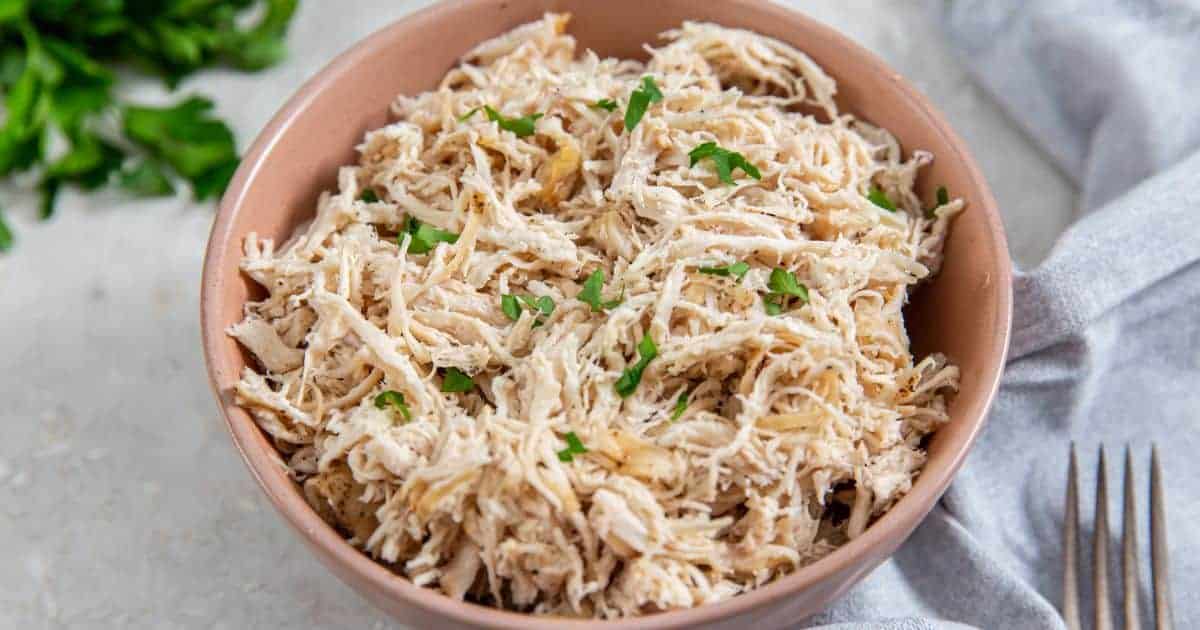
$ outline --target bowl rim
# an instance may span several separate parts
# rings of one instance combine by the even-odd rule
[[[278,483],[259,472],[278,465],[278,453],[258,447],[254,438],[262,432],[250,416],[222,393],[216,359],[222,352],[221,304],[226,293],[220,272],[232,261],[226,256],[233,233],[234,220],[270,150],[321,93],[378,47],[400,33],[445,14],[488,5],[488,0],[448,0],[410,13],[354,43],[302,84],[262,129],[246,152],[221,201],[206,248],[201,283],[201,337],[209,383],[240,456],[277,511],[339,578],[348,583],[343,571],[364,578],[375,592],[460,623],[526,630],[601,628],[617,625],[629,629],[677,627],[726,619],[816,585],[827,576],[849,569],[897,531],[911,532],[928,514],[954,478],[981,431],[996,395],[1008,354],[1012,320],[1012,265],[997,204],[980,170],[963,141],[936,108],[913,85],[873,53],[830,26],[780,5],[749,0],[726,1],[796,25],[796,29],[832,40],[873,74],[887,78],[912,111],[919,112],[922,123],[936,130],[952,149],[948,158],[960,162],[983,204],[973,205],[971,211],[981,214],[999,259],[992,282],[998,285],[999,314],[988,341],[988,356],[995,357],[985,382],[986,394],[975,417],[959,417],[955,421],[971,423],[962,441],[949,447],[949,457],[938,470],[923,470],[908,493],[860,535],[813,563],[762,586],[723,601],[632,618],[579,620],[527,614],[455,600],[431,588],[417,586],[353,547],[311,509],[288,478]]]

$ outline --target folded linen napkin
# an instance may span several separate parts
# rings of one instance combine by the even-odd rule
[[[1081,448],[1083,531],[1090,536],[1096,446],[1133,444],[1140,485],[1147,482],[1149,444],[1157,441],[1167,470],[1168,518],[1177,628],[1200,628],[1200,528],[1200,396],[1200,99],[1200,2],[1191,0],[944,0],[936,6],[953,43],[974,75],[1079,186],[1081,215],[1039,267],[1016,274],[1013,350],[1000,393],[978,445],[941,503],[894,558],[826,612],[802,624],[835,624],[828,628],[961,628],[956,622],[982,628],[1063,629],[1056,610],[1061,600],[1061,528],[1068,447],[1072,440]],[[1117,576],[1120,485],[1108,514],[1114,529],[1111,575]],[[1121,451],[1110,449],[1110,480],[1120,482]],[[1145,559],[1148,525],[1143,519],[1139,529]],[[1144,571],[1142,610],[1151,611]],[[1149,486],[1139,485],[1143,503]]]

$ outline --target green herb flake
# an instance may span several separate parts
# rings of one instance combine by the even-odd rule
[[[568,447],[557,452],[558,459],[563,462],[572,462],[574,459],[574,455],[587,453],[588,449],[583,444],[575,432],[568,432],[564,437]]]
[[[405,227],[405,232],[411,235],[412,239],[407,253],[416,254],[424,254],[430,252],[441,242],[452,244],[457,242],[459,235],[452,232],[438,229],[428,224],[422,223],[413,217],[409,217]],[[403,232],[398,238],[398,244],[403,242]]]
[[[624,294],[624,289],[622,289],[620,297],[605,302],[602,297],[602,290],[605,280],[605,276],[603,270],[597,269],[585,280],[582,291],[577,295],[577,299],[589,305],[592,312],[599,312],[615,308],[623,302]]]
[[[455,367],[448,367],[443,372],[443,379],[441,389],[442,393],[461,393],[470,391],[475,388],[475,383],[471,377]]]
[[[518,137],[526,137],[535,133],[535,122],[544,115],[541,112],[516,118],[506,118],[494,109],[489,106],[485,105],[484,110],[489,120],[497,123],[500,128],[512,132]]]
[[[459,122],[465,122],[474,116],[478,112],[482,110],[483,106],[479,106],[474,108],[473,108],[464,114],[458,117],[457,120]]]
[[[625,131],[632,132],[640,122],[651,103],[658,102],[664,98],[662,93],[651,76],[644,76],[640,87],[632,92],[630,96],[624,119]]]
[[[724,277],[734,277],[739,283],[751,267],[747,262],[737,262],[729,265],[718,267],[700,267],[698,270],[700,273]]]
[[[798,282],[794,274],[781,268],[774,268],[769,279],[768,286],[774,293],[801,298],[802,302],[807,302],[809,298],[807,287],[803,284]]]
[[[769,294],[769,295],[764,296],[764,308],[766,313],[771,316],[775,316],[782,313],[782,298],[779,296]]]
[[[549,296],[543,296],[537,297],[506,294],[501,296],[501,309],[510,320],[519,321],[522,308],[522,304],[532,312],[536,320],[533,327],[544,325],[544,318],[552,314],[556,307],[554,299]]]
[[[689,395],[687,391],[685,391],[679,395],[673,409],[670,419],[673,422],[679,419],[685,412],[689,405]]]
[[[520,319],[521,311],[521,305],[516,295],[506,294],[501,296],[501,310],[509,319],[515,322]]]
[[[604,110],[610,112],[614,111],[618,106],[617,102],[613,99],[603,98],[605,99],[600,99],[590,105],[590,107]]]
[[[374,190],[368,188],[362,191],[360,195],[360,200],[366,203],[374,203],[379,201],[379,197],[377,195]]]
[[[615,389],[622,398],[627,398],[634,392],[640,383],[644,371],[652,359],[657,357],[658,352],[655,344],[649,333],[646,333],[638,344],[637,349],[640,358],[635,364],[625,370],[615,384]]]
[[[873,185],[866,197],[875,205],[890,212],[896,212],[897,208],[882,189]]]
[[[394,408],[398,410],[403,418],[406,422],[411,420],[411,412],[405,401],[403,394],[394,390],[386,390],[374,398],[374,404],[376,408],[381,409]]]
[[[937,209],[949,203],[950,201],[948,190],[945,186],[940,186],[936,191],[936,202],[934,206],[926,210],[926,217],[931,219],[935,217],[935,213]]]
[[[721,181],[731,185],[735,183],[732,174],[733,169],[740,168],[745,174],[754,179],[761,180],[761,172],[740,153],[727,150],[710,141],[700,144],[689,152],[689,167],[694,166],[701,160],[706,158],[712,160]]]

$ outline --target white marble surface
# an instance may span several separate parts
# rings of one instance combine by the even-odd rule
[[[131,202],[113,194],[87,198],[68,192],[53,223],[35,224],[27,192],[10,184],[0,190],[20,240],[16,251],[0,260],[0,551],[0,628],[113,628],[390,627],[386,619],[317,564],[275,514],[232,448],[205,379],[198,333],[198,290],[201,259],[214,208],[180,197],[165,201]],[[1037,262],[1072,215],[1074,191],[1003,114],[970,81],[941,40],[928,4],[919,0],[824,0],[793,3],[875,50],[932,97],[973,148],[1002,205],[1014,257],[1025,266]],[[293,54],[287,63],[262,75],[210,72],[187,81],[182,89],[202,89],[214,97],[244,146],[292,91],[338,52],[382,24],[410,12],[425,2],[376,0],[305,0],[291,34]],[[134,85],[128,96],[145,100],[164,98],[157,84]]]

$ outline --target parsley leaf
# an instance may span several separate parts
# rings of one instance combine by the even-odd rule
[[[209,114],[214,105],[209,99],[193,96],[174,106],[166,107],[126,106],[123,110],[123,128],[127,137],[148,150],[150,154],[163,161],[192,184],[193,192],[197,200],[202,200],[224,189],[236,168],[239,159],[232,132],[226,125]]]
[[[657,357],[658,352],[655,344],[649,333],[646,333],[636,347],[640,358],[635,364],[625,370],[615,384],[615,389],[622,398],[626,398],[632,394],[640,383],[644,371],[652,359]]]
[[[459,122],[465,122],[472,117],[484,107],[482,106],[478,106],[473,108],[464,114],[458,117],[457,120]]]
[[[565,462],[572,462],[575,454],[584,454],[589,451],[582,443],[576,433],[572,432],[568,432],[564,437],[568,447],[557,452],[559,460]]]
[[[618,298],[603,302],[602,293],[605,276],[603,270],[597,269],[585,280],[582,291],[577,295],[577,299],[591,306],[591,312],[600,312],[604,310],[610,310],[620,305],[623,301],[624,288]]]
[[[768,282],[768,287],[772,291],[764,299],[764,308],[769,315],[778,315],[785,309],[789,297],[798,297],[801,303],[807,303],[809,299],[808,288],[803,284],[798,282],[794,274],[781,268],[774,268]]]
[[[496,122],[501,129],[507,130],[512,132],[518,137],[525,137],[535,133],[535,126],[536,120],[542,117],[543,113],[536,113],[518,118],[507,118],[486,104],[483,108],[489,120]]]
[[[529,296],[522,296],[507,294],[501,296],[501,309],[510,320],[519,321],[523,303],[536,317],[533,327],[544,325],[544,317],[551,315],[555,311],[556,304],[551,296],[543,296],[536,298]]]
[[[385,409],[392,407],[398,410],[403,418],[406,422],[411,420],[411,412],[405,401],[403,394],[394,390],[386,390],[374,398],[374,404],[377,409]]]
[[[940,186],[936,192],[936,202],[934,206],[925,211],[927,218],[934,218],[936,210],[950,202],[948,191],[945,186]]]
[[[741,168],[745,174],[757,180],[761,180],[761,172],[740,153],[727,150],[710,141],[699,145],[689,152],[689,166],[693,166],[701,160],[707,158],[713,161],[720,180],[727,184],[735,184],[732,175],[732,169]]]
[[[434,249],[439,241],[453,244],[457,242],[459,235],[448,231],[438,229],[428,224],[422,223],[413,217],[409,217],[404,230],[413,237],[409,246],[408,253],[417,254],[425,254]],[[398,243],[403,243],[402,233],[398,238]]]
[[[740,261],[726,266],[716,267],[700,267],[698,270],[700,273],[725,277],[735,277],[739,283],[750,269],[750,264]]]
[[[369,189],[364,189],[360,195],[360,200],[367,203],[374,203],[379,201],[378,197],[374,190],[367,188]]]
[[[517,297],[511,294],[504,294],[501,298],[501,310],[511,321],[519,321],[521,312],[521,305]]]
[[[238,164],[238,154],[230,130],[210,114],[211,103],[194,97],[174,106],[149,108],[123,103],[113,96],[113,87],[130,75],[149,74],[162,78],[169,87],[201,68],[222,64],[253,71],[278,62],[285,52],[284,37],[299,0],[0,0],[0,91],[4,95],[6,115],[0,127],[0,178],[40,166],[41,216],[51,216],[59,189],[71,183],[87,191],[114,182],[135,196],[170,195],[174,190],[171,177],[178,175],[189,181],[197,200],[221,195]],[[63,137],[68,147],[62,156],[50,161],[45,150],[49,138]],[[121,119],[120,128],[91,122],[106,119]],[[252,12],[262,16],[251,25],[244,19]]]
[[[882,189],[873,185],[866,197],[875,205],[891,212],[895,212],[897,208]]]
[[[624,119],[625,131],[632,132],[640,122],[650,104],[661,101],[663,97],[652,76],[644,76],[640,88],[634,90],[630,96]]]
[[[601,109],[611,112],[615,110],[618,106],[615,100],[607,98],[603,98],[590,105],[590,107]]]
[[[686,391],[680,394],[673,409],[670,419],[673,422],[679,419],[684,413],[689,405],[689,393]]]
[[[174,186],[163,170],[160,164],[149,160],[143,160],[120,172],[118,178],[119,183],[122,188],[138,197],[145,197],[168,196],[175,192]]]
[[[472,378],[457,368],[453,367],[448,367],[443,372],[443,379],[441,387],[441,391],[445,393],[459,393],[471,391],[475,388],[475,384]]]

